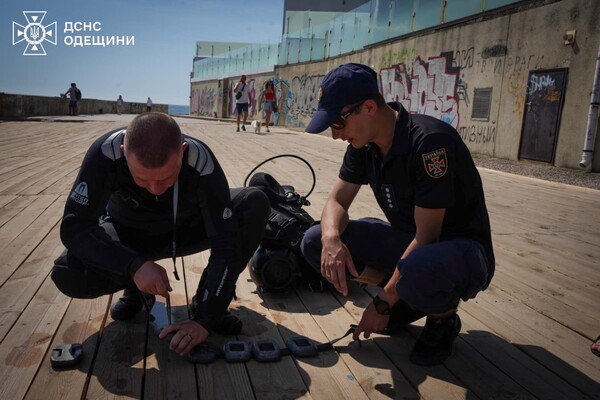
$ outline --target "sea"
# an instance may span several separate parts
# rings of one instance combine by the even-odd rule
[[[189,106],[187,105],[173,105],[169,104],[168,107],[168,113],[174,115],[178,115],[176,114],[183,115],[188,115],[189,113]]]

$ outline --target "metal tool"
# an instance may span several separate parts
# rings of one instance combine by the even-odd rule
[[[172,324],[171,304],[170,300],[170,296],[167,292],[166,300],[166,304],[167,320],[169,325]]]

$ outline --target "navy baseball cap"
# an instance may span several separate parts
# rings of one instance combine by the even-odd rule
[[[340,65],[340,66],[330,71],[325,77],[318,92],[318,107],[317,111],[306,128],[306,132],[311,133],[319,133],[325,131],[337,117],[339,117],[344,106],[355,104],[370,98],[379,93],[379,90],[376,72],[366,65],[354,63]]]

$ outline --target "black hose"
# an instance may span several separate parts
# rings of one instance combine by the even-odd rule
[[[303,158],[299,156],[292,154],[280,154],[282,155],[277,155],[269,158],[263,161],[253,168],[245,178],[243,186],[246,188],[249,177],[260,167],[266,163],[273,160],[278,158],[289,157],[298,159],[306,164],[310,170],[312,175],[313,181],[311,188],[306,196],[302,198],[307,199],[314,189],[316,184],[316,176],[314,170],[310,164]]]

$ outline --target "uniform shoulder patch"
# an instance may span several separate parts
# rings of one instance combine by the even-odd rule
[[[448,168],[448,162],[445,148],[441,148],[422,155],[425,170],[428,175],[432,178],[440,178],[444,176]]]

